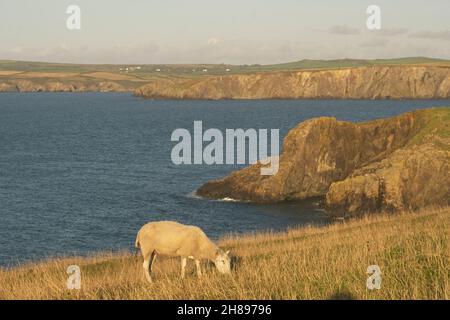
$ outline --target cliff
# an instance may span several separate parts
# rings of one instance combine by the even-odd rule
[[[10,80],[6,81],[0,82],[0,92],[124,92],[133,90],[120,84],[110,81],[102,81],[91,83],[87,83],[80,81],[46,81],[20,80]]]
[[[82,92],[86,91],[91,92],[130,92],[148,81],[135,75],[116,72],[103,72],[97,71],[87,72],[71,71],[73,72],[63,71],[8,71],[2,71],[0,68],[0,92]]]
[[[223,73],[214,75],[186,73],[164,74],[152,72],[150,67],[137,73],[123,73],[118,66],[110,66],[107,71],[84,70],[88,67],[83,67],[80,72],[75,70],[44,71],[0,70],[0,91],[37,92],[119,91],[128,91],[145,98],[175,99],[285,99],[316,98],[359,99],[405,99],[450,98],[450,64],[423,64],[421,65],[377,65],[361,67],[319,69],[250,71],[237,67],[234,74]],[[220,72],[216,67],[215,72]]]
[[[284,141],[278,174],[271,176],[260,176],[260,164],[256,164],[235,172],[223,179],[208,182],[197,190],[197,194],[205,198],[219,199],[227,197],[242,200],[261,202],[273,202],[302,199],[319,196],[325,197],[329,215],[356,214],[384,210],[392,211],[417,208],[432,205],[443,205],[450,204],[450,119],[450,108],[442,108],[417,111],[403,114],[393,118],[360,123],[339,121],[334,118],[317,118],[303,122],[289,132]]]
[[[446,66],[372,66],[367,67],[340,69],[273,72],[250,74],[205,77],[194,79],[169,79],[154,81],[138,88],[134,91],[135,95],[148,98],[197,99],[284,99],[316,98],[361,99],[409,99],[450,98],[450,67]]]

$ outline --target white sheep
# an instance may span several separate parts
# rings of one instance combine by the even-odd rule
[[[144,225],[139,231],[137,235],[135,244],[136,252],[140,249],[142,255],[144,259],[143,267],[145,271],[146,279],[151,283],[152,281],[151,276],[153,264],[157,254],[172,256],[181,257],[181,277],[184,278],[187,258],[195,260],[198,278],[202,275],[200,264],[200,260],[212,260],[220,273],[230,273],[230,262],[229,251],[224,251],[214,244],[199,227],[186,225],[171,221],[161,221],[159,222],[151,222]]]

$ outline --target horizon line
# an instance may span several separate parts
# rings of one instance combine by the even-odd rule
[[[346,61],[376,61],[393,60],[416,59],[420,59],[440,61],[446,61],[450,62],[450,59],[432,57],[422,56],[403,56],[405,57],[389,58],[349,58],[349,57],[330,59],[321,59],[303,58],[305,59],[286,61],[286,62],[262,64],[258,63],[253,63],[235,64],[222,62],[212,63],[88,63],[66,62],[56,62],[41,60],[42,61],[34,60],[30,60],[0,59],[0,63],[10,62],[23,63],[39,63],[59,65],[67,65],[90,66],[111,66],[122,65],[135,66],[150,65],[156,66],[159,65],[171,65],[175,66],[192,65],[213,65],[236,66],[268,66],[288,64],[301,62],[306,61],[321,61],[325,62]]]

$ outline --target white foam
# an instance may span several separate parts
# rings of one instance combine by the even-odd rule
[[[225,198],[219,200],[219,201],[232,202],[238,202],[240,201],[229,197],[225,197]]]

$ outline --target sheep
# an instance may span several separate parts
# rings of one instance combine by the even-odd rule
[[[224,251],[214,244],[199,227],[193,226],[185,225],[172,221],[161,221],[159,222],[151,222],[144,225],[137,234],[135,245],[137,255],[139,248],[144,259],[143,266],[145,272],[145,276],[148,282],[152,283],[151,275],[154,262],[157,254],[177,257],[181,257],[181,278],[185,278],[185,269],[188,258],[195,260],[198,278],[202,276],[200,260],[208,260],[213,261],[219,272],[224,274],[231,273],[229,251]]]

